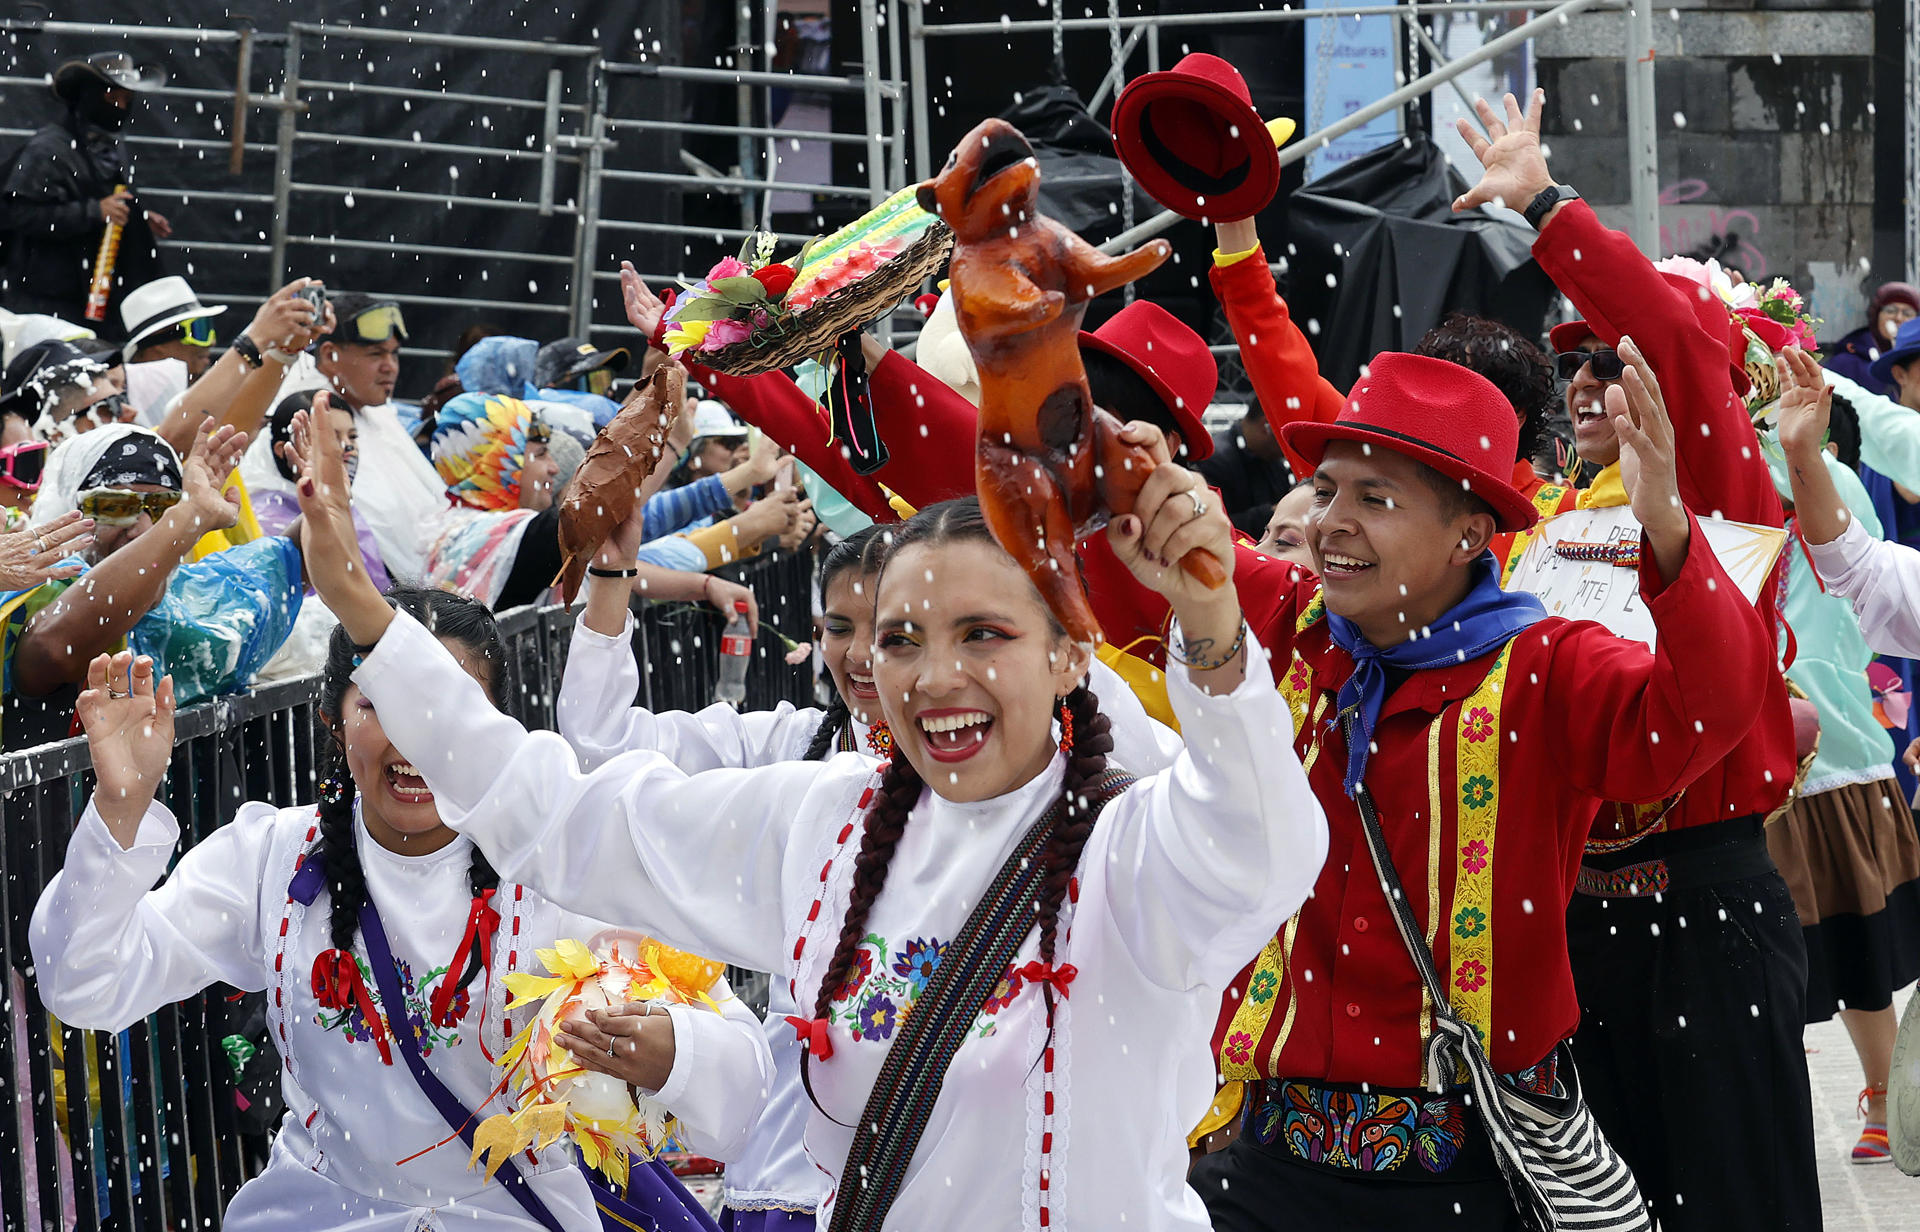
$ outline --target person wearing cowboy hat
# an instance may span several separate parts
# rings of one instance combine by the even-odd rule
[[[190,381],[199,379],[213,364],[213,348],[217,339],[211,320],[225,311],[226,305],[203,305],[184,277],[167,276],[142,285],[129,292],[119,307],[126,338],[125,352],[129,364],[174,359],[185,363]]]
[[[92,268],[104,229],[111,223],[124,226],[111,304],[117,303],[121,288],[149,282],[163,271],[153,242],[171,235],[171,224],[161,213],[140,209],[130,190],[134,170],[118,134],[128,118],[133,93],[157,90],[167,79],[162,69],[136,65],[126,53],[100,53],[62,63],[50,77],[50,91],[66,107],[63,117],[37,131],[15,157],[0,197],[0,232],[7,232],[7,262],[0,284],[0,301],[17,313],[39,312],[74,321],[84,320]],[[124,328],[111,312],[101,324],[103,335],[118,339]]]

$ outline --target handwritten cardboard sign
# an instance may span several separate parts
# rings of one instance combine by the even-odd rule
[[[1641,529],[1628,506],[1569,511],[1540,524],[1507,581],[1507,589],[1530,591],[1541,598],[1549,615],[1600,623],[1619,636],[1655,645],[1655,625],[1640,595],[1639,568],[1603,560],[1579,559],[1585,551],[1604,551],[1615,545],[1628,551],[1641,543]],[[1785,545],[1785,532],[1780,528],[1701,518],[1698,523],[1717,559],[1748,601],[1754,602]]]

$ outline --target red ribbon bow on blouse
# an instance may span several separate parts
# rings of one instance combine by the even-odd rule
[[[1033,985],[1051,985],[1062,998],[1068,997],[1068,987],[1077,974],[1077,968],[1071,964],[1053,965],[1040,960],[1029,961],[1018,973]]]
[[[384,1065],[392,1066],[392,1059],[383,1020],[362,977],[358,964],[351,953],[337,948],[325,950],[316,957],[312,972],[312,986],[315,997],[321,1006],[328,1009],[344,1009],[350,1004],[357,1005],[369,1031],[377,1045]]]
[[[830,1058],[833,1051],[828,1032],[828,1021],[823,1018],[807,1018],[788,1014],[785,1020],[795,1030],[796,1040],[804,1043],[808,1050],[816,1059],[824,1061]]]
[[[498,914],[490,904],[496,890],[489,888],[474,897],[464,932],[447,972],[436,989],[430,1004],[431,1022],[446,1030],[455,1025],[451,1012],[458,984],[476,947],[490,982],[492,943],[500,923]],[[484,1024],[485,1007],[483,1003],[481,1020]]]

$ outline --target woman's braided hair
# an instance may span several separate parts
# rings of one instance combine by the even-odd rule
[[[1059,913],[1073,888],[1074,873],[1097,816],[1092,797],[1113,746],[1109,720],[1099,711],[1095,695],[1081,684],[1062,701],[1072,720],[1074,743],[1062,787],[1065,810],[1041,854],[1045,876],[1035,908],[1041,961],[1051,965],[1056,955]],[[885,886],[888,866],[925,784],[906,756],[897,754],[888,761],[865,817],[848,908],[833,953],[820,984],[811,1016],[825,1019],[834,1001],[844,992],[861,942],[865,939],[870,908]],[[966,541],[994,542],[975,497],[968,497],[931,506],[893,532],[880,572],[896,551],[911,545],[935,546]],[[1053,985],[1042,985],[1050,1025],[1054,1010]],[[1065,630],[1054,624],[1055,633],[1064,638]],[[809,1059],[803,1052],[803,1070]]]
[[[321,751],[320,838],[315,851],[324,859],[329,885],[329,922],[332,947],[350,953],[358,928],[359,911],[369,897],[355,838],[354,787],[344,752],[342,702],[363,650],[355,646],[342,626],[333,631],[323,674],[319,708],[330,729]],[[387,594],[388,603],[418,620],[438,637],[452,641],[491,664],[487,689],[497,707],[504,701],[504,646],[492,613],[483,605],[448,592],[433,589],[396,588]],[[468,872],[473,897],[498,886],[498,875],[476,844],[472,849]],[[482,969],[482,956],[476,948],[456,988],[465,989]]]
[[[871,589],[877,576],[878,560],[890,529],[875,523],[836,543],[822,557],[817,585],[823,598],[835,579],[852,570],[857,570],[867,591],[865,598],[871,600]],[[844,698],[836,688],[831,702],[802,759],[812,761],[822,760],[831,753],[834,743],[851,720],[851,712]]]

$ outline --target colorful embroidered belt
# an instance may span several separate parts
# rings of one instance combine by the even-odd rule
[[[1763,875],[1776,869],[1768,852],[1761,820],[1748,817],[1680,831],[1657,834],[1630,849],[1633,862],[1615,863],[1591,851],[1577,872],[1576,892],[1589,896],[1615,899],[1636,898],[1712,885]]]
[[[1269,1078],[1252,1084],[1242,1126],[1242,1140],[1295,1163],[1340,1173],[1389,1173],[1398,1181],[1458,1181],[1483,1179],[1499,1175],[1490,1145],[1462,1091],[1444,1094],[1419,1089],[1409,1090]],[[1550,1056],[1535,1067],[1501,1078],[1521,1090],[1545,1094],[1557,1089],[1557,1058]],[[1410,1157],[1417,1163],[1403,1168]]]

